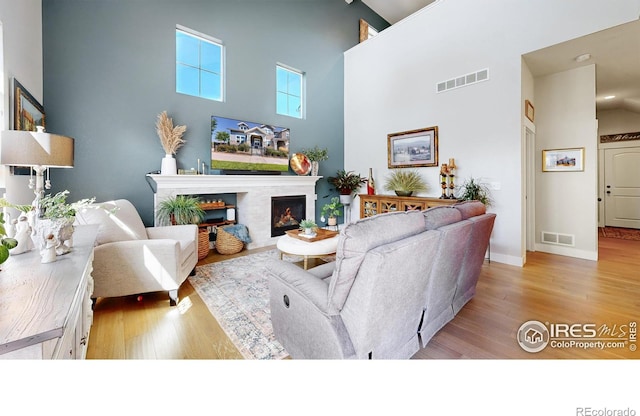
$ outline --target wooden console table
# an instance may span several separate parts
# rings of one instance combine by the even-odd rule
[[[360,194],[360,218],[368,217],[382,213],[399,211],[422,210],[438,206],[452,205],[460,201],[455,199],[444,199],[428,197],[403,197],[392,195],[376,195]]]
[[[93,291],[93,279],[91,275],[94,246],[98,230],[98,225],[77,226],[73,236],[73,250],[69,253],[58,257],[55,262],[43,264],[38,251],[34,250],[18,255],[13,255],[1,266],[0,277],[0,359],[85,359],[89,334],[93,316],[91,296]]]

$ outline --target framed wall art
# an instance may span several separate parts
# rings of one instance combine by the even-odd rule
[[[36,126],[40,126],[45,127],[45,114],[43,106],[24,88],[17,79],[13,78],[13,99],[14,103],[13,110],[13,130],[36,131]]]
[[[389,134],[388,135],[388,166],[391,170],[393,168],[418,167],[429,167],[438,166],[438,126]]]
[[[569,148],[565,149],[558,149],[542,150],[542,172],[567,172],[584,171],[584,148]]]
[[[534,116],[535,111],[534,107],[530,101],[529,100],[525,100],[525,116],[532,122],[534,122]]]

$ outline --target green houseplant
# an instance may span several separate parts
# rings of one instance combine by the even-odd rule
[[[366,182],[366,178],[360,176],[352,171],[338,170],[335,176],[330,177],[327,179],[330,184],[334,186],[337,191],[342,195],[351,195],[356,191]]]
[[[195,197],[187,195],[178,195],[159,202],[156,217],[160,225],[171,225],[200,224],[204,219],[205,215],[205,211],[201,208],[199,199]]]
[[[332,226],[336,225],[337,221],[337,217],[341,214],[340,208],[344,207],[343,206],[338,197],[332,197],[329,203],[324,205],[321,210],[321,220],[324,221],[326,216],[328,219],[328,225]]]
[[[10,255],[10,251],[9,250],[14,248],[18,245],[18,241],[13,238],[8,236],[5,228],[5,224],[4,213],[0,210],[0,264],[1,264],[7,261]],[[12,205],[7,202],[4,198],[0,198],[0,207],[11,207]]]
[[[491,206],[492,202],[489,189],[487,185],[472,177],[466,179],[463,184],[458,187],[458,199],[463,200],[477,200],[481,202],[486,206]]]
[[[410,196],[415,192],[427,191],[428,186],[417,170],[395,169],[386,177],[385,190],[394,191],[399,196]]]
[[[311,176],[317,176],[319,168],[319,162],[324,161],[328,159],[328,149],[326,148],[321,149],[317,145],[312,148],[304,149],[300,152],[308,158],[311,163]]]
[[[313,234],[314,230],[318,227],[314,220],[308,219],[302,219],[299,224],[301,229],[303,229],[305,234],[309,235]]]

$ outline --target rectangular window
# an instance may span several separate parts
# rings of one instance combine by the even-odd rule
[[[224,69],[224,47],[221,42],[213,38],[182,27],[176,27],[176,92],[218,101],[223,101]]]
[[[276,67],[276,110],[278,114],[299,118],[304,118],[304,73],[300,71],[278,64]]]

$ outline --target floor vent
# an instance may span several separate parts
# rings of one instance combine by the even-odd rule
[[[453,89],[458,88],[469,85],[488,80],[489,78],[489,69],[484,69],[479,71],[472,73],[460,76],[452,79],[437,83],[437,91],[438,93]]]
[[[563,234],[543,231],[541,234],[542,236],[542,242],[548,244],[552,244],[566,246],[574,246],[574,236],[572,235]]]

